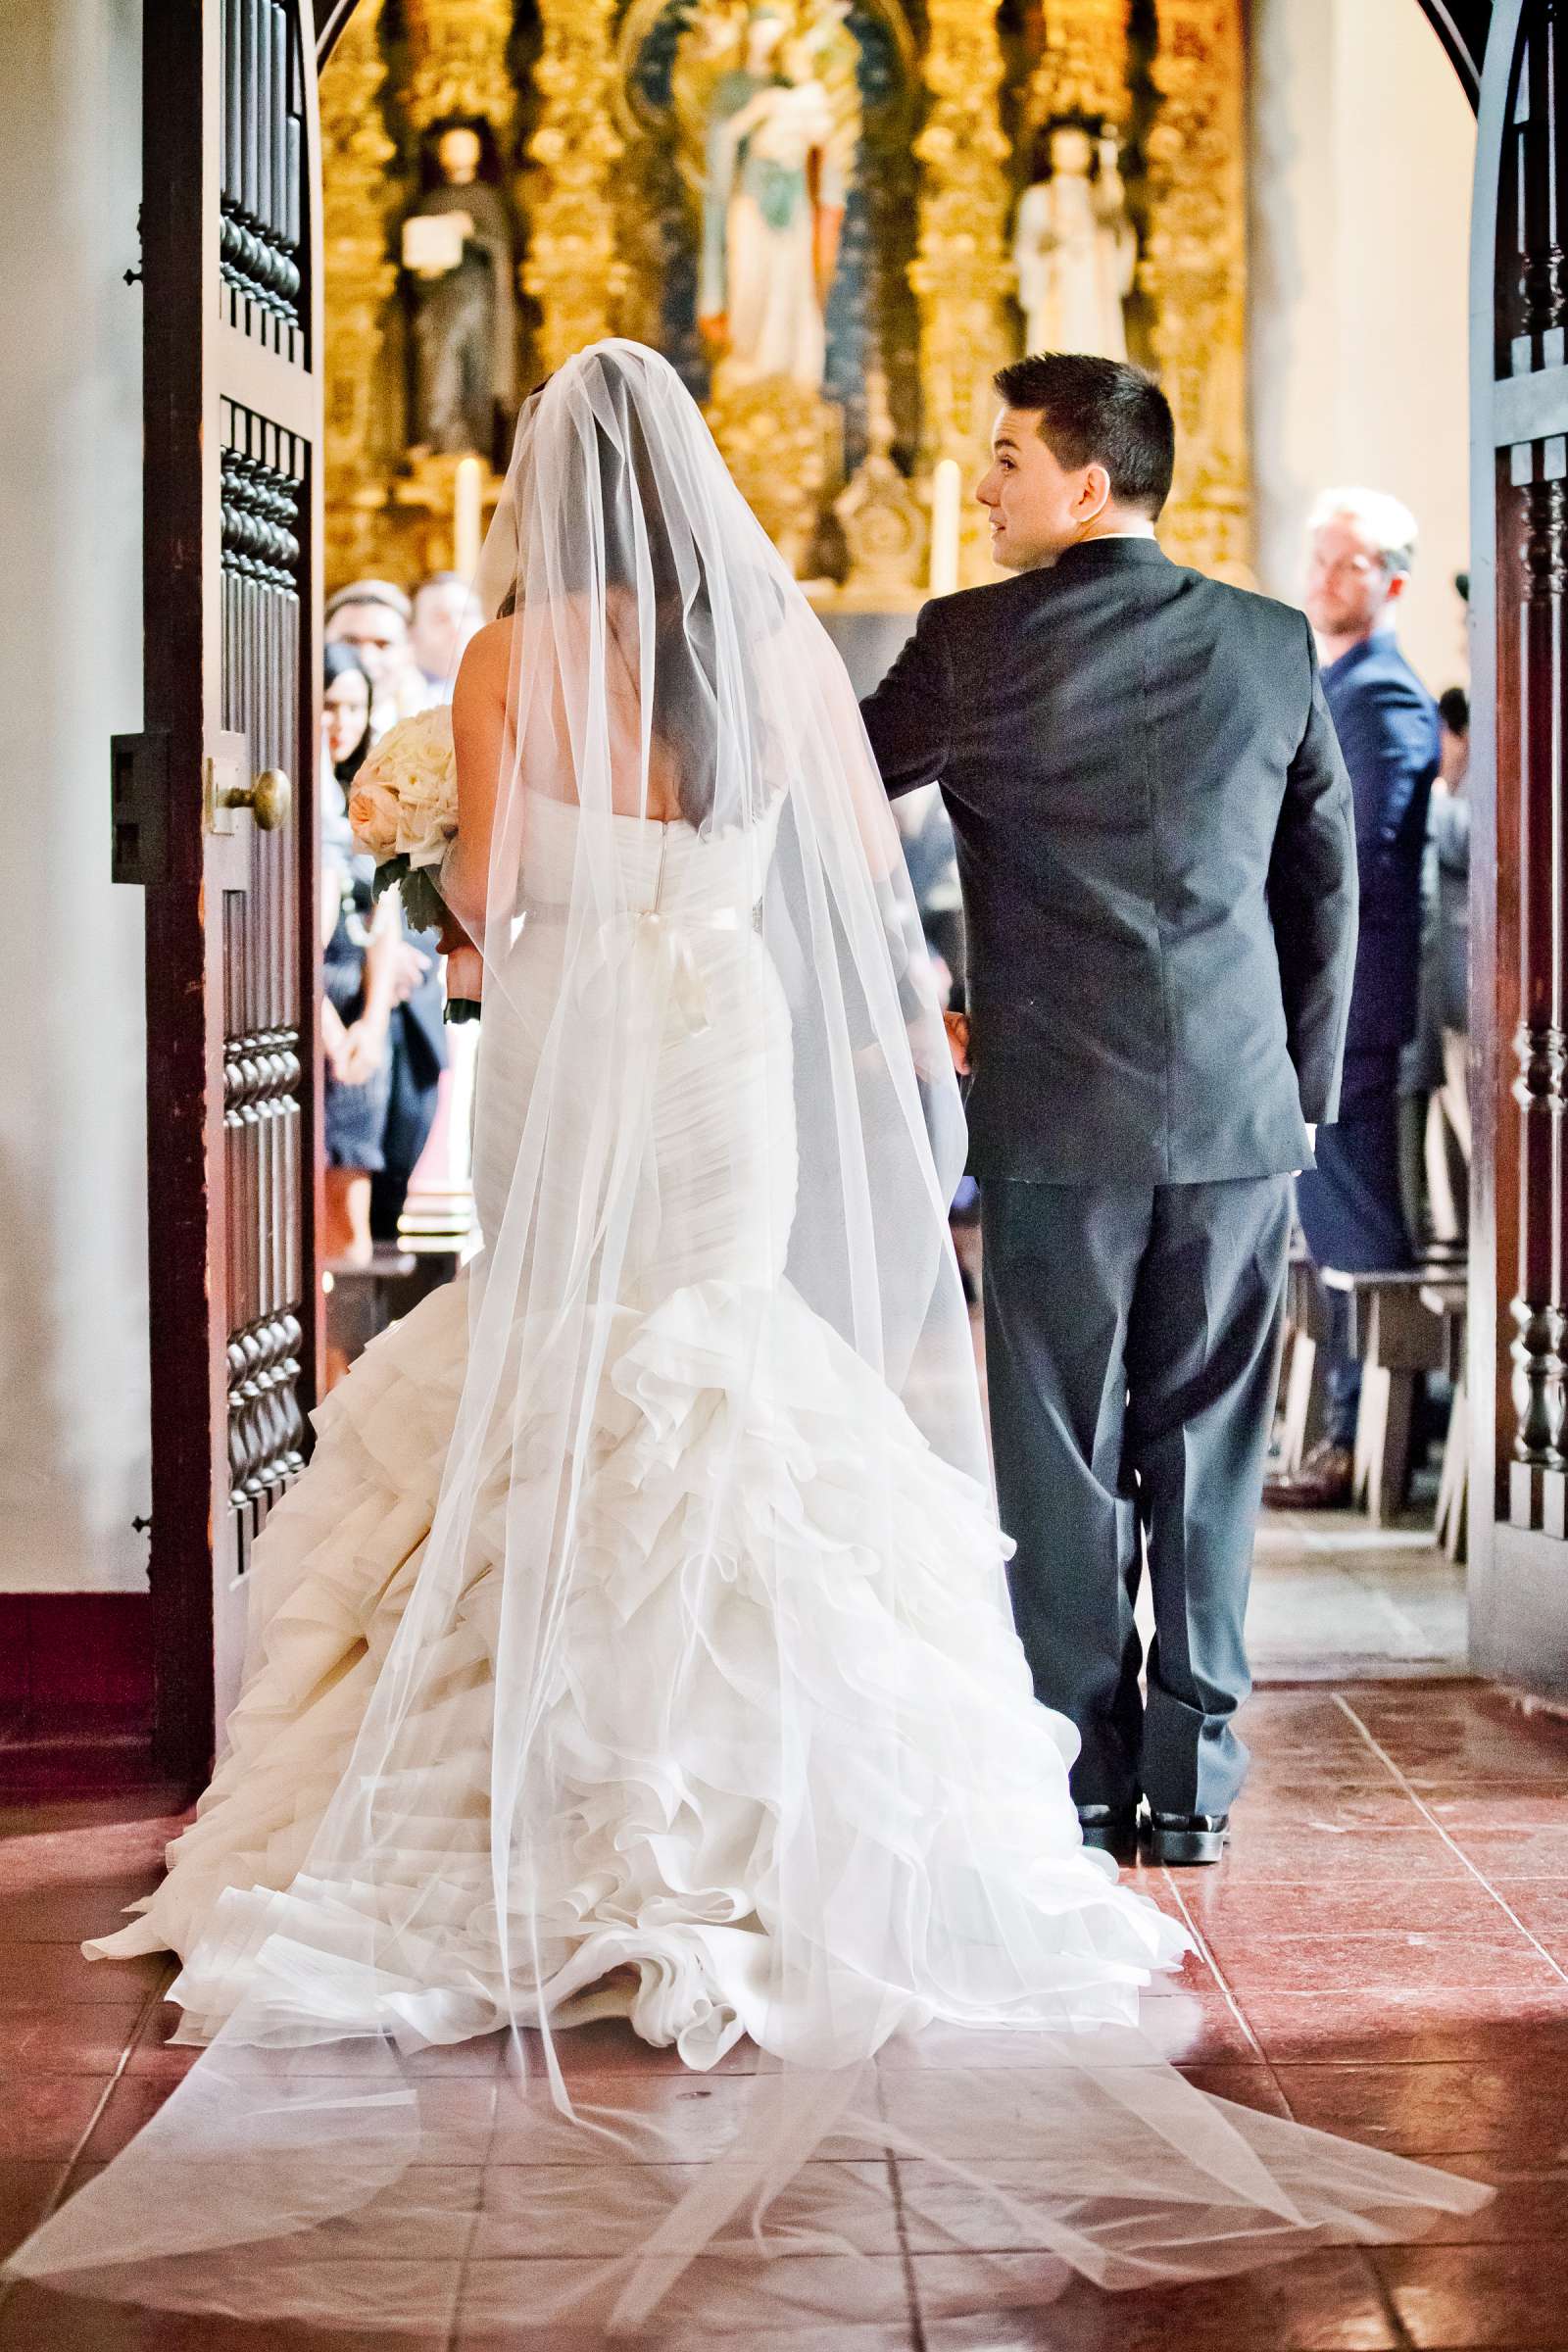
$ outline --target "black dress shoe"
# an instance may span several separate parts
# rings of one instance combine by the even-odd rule
[[[1100,1804],[1090,1804],[1077,1807],[1084,1846],[1110,1853],[1117,1860],[1130,1863],[1136,1860],[1138,1851],[1139,1817],[1137,1804],[1115,1807]]]
[[[1187,1866],[1218,1863],[1228,1837],[1228,1816],[1188,1815],[1155,1811],[1151,1815],[1150,1841],[1152,1860],[1169,1866]]]

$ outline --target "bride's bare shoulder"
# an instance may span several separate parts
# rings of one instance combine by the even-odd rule
[[[512,647],[515,624],[514,615],[509,614],[483,625],[469,642],[463,655],[459,669],[456,691],[462,693],[476,691],[493,693],[505,702],[510,676]]]

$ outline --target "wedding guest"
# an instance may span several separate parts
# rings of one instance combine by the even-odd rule
[[[1442,757],[1434,786],[1428,823],[1434,876],[1433,922],[1436,1007],[1441,1037],[1441,1073],[1437,1101],[1446,1131],[1451,1134],[1466,1170],[1471,1160],[1471,1125],[1468,1091],[1469,1014],[1469,884],[1472,807],[1468,793],[1470,711],[1467,694],[1455,686],[1441,697]]]
[[[326,601],[323,635],[327,644],[345,644],[354,649],[371,684],[371,741],[377,740],[396,719],[419,709],[427,699],[415,691],[416,672],[410,653],[411,601],[393,582],[366,578],[344,586]]]
[[[372,1250],[369,1219],[371,1174],[379,1168],[390,1082],[387,1031],[396,980],[388,952],[398,944],[396,908],[389,900],[373,911],[370,888],[373,861],[356,852],[347,817],[347,792],[369,747],[371,680],[356,649],[340,642],[326,644],[323,659],[321,834],[322,1036],[324,1055],[325,1257],[366,1262]]]
[[[1468,889],[1470,805],[1464,788],[1469,759],[1469,701],[1463,685],[1453,685],[1439,700],[1443,751],[1430,808],[1423,884],[1422,967],[1417,1030],[1401,1069],[1401,1170],[1411,1230],[1447,1246],[1463,1242],[1468,1233],[1470,1132],[1467,1081]],[[1468,673],[1469,573],[1454,574],[1459,673]]]
[[[1325,493],[1311,515],[1305,609],[1318,639],[1324,691],[1353,787],[1359,896],[1359,931],[1339,1116],[1316,1136],[1316,1166],[1298,1180],[1298,1213],[1313,1262],[1351,1272],[1397,1270],[1413,1262],[1399,1171],[1398,1093],[1401,1054],[1415,1032],[1421,954],[1422,869],[1431,788],[1439,763],[1438,709],[1397,647],[1393,624],[1411,570],[1417,539],[1416,519],[1400,502],[1376,490],[1347,489]],[[1278,1507],[1330,1507],[1349,1502],[1362,1368],[1348,1345],[1346,1298],[1334,1293],[1336,1326],[1327,1348],[1328,1428],[1296,1474],[1271,1478],[1264,1498]]]
[[[359,650],[341,639],[327,642],[323,656],[322,730],[323,752],[339,791],[325,796],[329,808],[340,799],[346,808],[347,795],[371,745],[370,709],[372,686],[370,671]]]
[[[431,573],[413,591],[410,652],[431,703],[449,703],[462,653],[480,625],[481,615],[469,585],[455,571]]]
[[[1458,666],[1460,675],[1467,679],[1470,671],[1470,603],[1471,581],[1468,569],[1455,572],[1452,583],[1458,606]]]
[[[390,1008],[388,1038],[390,1067],[377,1164],[368,1170],[368,1233],[376,1241],[395,1242],[412,1175],[434,1121],[440,1074],[448,1062],[436,936],[415,932],[402,921],[400,907],[387,917],[398,922],[404,950],[403,973],[416,970],[418,977]],[[351,645],[372,680],[371,740],[377,739],[394,720],[427,707],[434,698],[416,664],[411,645],[413,607],[404,592],[385,580],[365,579],[342,588],[327,604],[327,643]]]
[[[390,1024],[391,1066],[388,1104],[382,1135],[382,1165],[370,1177],[370,1231],[375,1242],[396,1243],[412,1178],[435,1121],[441,1074],[449,1064],[437,934],[405,931],[404,946],[421,959],[422,977],[405,1000],[394,1006]]]

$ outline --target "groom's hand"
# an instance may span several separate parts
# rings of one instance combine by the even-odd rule
[[[960,1077],[970,1075],[969,1051],[969,1022],[964,1014],[947,1010],[944,1018],[955,1069]]]

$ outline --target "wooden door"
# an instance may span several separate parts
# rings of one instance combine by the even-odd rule
[[[158,1748],[167,1770],[200,1779],[240,1672],[249,1547],[270,1506],[300,1468],[319,1348],[315,1239],[317,923],[314,919],[320,324],[314,26],[300,0],[147,0],[144,23],[145,644],[144,733],[114,745],[115,872],[145,889],[153,1460],[151,1554]]]
[[[1474,676],[1472,922],[1473,1082],[1476,1108],[1471,1326],[1472,1467],[1471,1650],[1480,1670],[1540,1690],[1568,1690],[1568,11],[1556,0],[1503,0],[1494,9],[1482,81],[1472,258],[1473,604]]]

